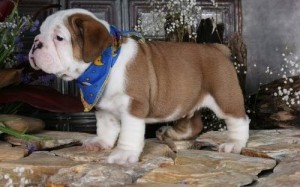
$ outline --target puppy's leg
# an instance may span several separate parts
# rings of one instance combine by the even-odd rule
[[[236,97],[231,97],[231,99],[224,99],[224,92],[218,92],[214,97],[207,95],[204,99],[203,106],[210,108],[219,118],[224,119],[227,126],[228,132],[228,140],[223,144],[219,145],[219,151],[224,152],[240,153],[242,148],[245,147],[249,137],[249,125],[250,121],[248,117],[245,113],[243,101],[242,94],[236,94]]]
[[[108,158],[108,162],[111,163],[124,164],[129,163],[133,163],[138,162],[139,158],[144,146],[145,123],[145,121],[139,118],[137,118],[126,112],[124,112],[121,117],[121,128],[120,135],[118,141],[118,143],[116,147]]]
[[[83,142],[83,145],[87,150],[96,151],[104,149],[111,149],[114,145],[117,139],[118,135],[120,131],[120,124],[119,120],[116,119],[115,116],[108,112],[101,110],[102,111],[97,111],[95,112],[97,123],[97,137],[91,138]]]
[[[229,141],[226,143],[221,144],[219,147],[219,151],[222,152],[227,152],[240,153],[243,147],[245,147],[249,137],[249,125],[250,121],[248,117],[246,116],[242,118],[227,117],[225,120],[227,127],[229,135]]]
[[[160,140],[164,140],[169,138],[173,140],[183,140],[195,138],[202,130],[203,126],[200,113],[199,112],[195,112],[194,116],[189,118],[188,117],[180,119],[181,120],[176,121],[174,125],[172,126],[164,126],[160,128],[156,131],[156,137]]]

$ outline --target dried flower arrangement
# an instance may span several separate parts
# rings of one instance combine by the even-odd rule
[[[144,19],[140,17],[138,19],[136,27],[135,25],[135,30],[140,32],[146,36],[155,36],[160,35],[165,30],[165,38],[168,40],[181,42],[185,40],[185,41],[196,42],[197,35],[196,31],[198,26],[199,21],[201,18],[201,6],[197,5],[196,0],[173,0],[169,1],[161,0],[151,0],[150,3],[151,9],[150,13],[152,19],[150,20]],[[215,4],[215,0],[211,0],[214,6],[218,6],[216,2]],[[145,27],[143,26],[151,23],[151,27]]]

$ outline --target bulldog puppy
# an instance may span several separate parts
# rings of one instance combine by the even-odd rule
[[[41,69],[46,72],[57,76],[67,81],[76,80],[80,89],[83,103],[87,111],[96,107],[97,129],[97,136],[84,142],[85,149],[92,150],[110,149],[115,146],[107,162],[120,164],[133,163],[138,161],[144,145],[145,123],[164,122],[179,120],[174,126],[163,127],[157,131],[157,138],[162,139],[170,138],[177,140],[188,139],[196,137],[202,129],[202,124],[198,110],[203,107],[207,107],[214,111],[218,117],[225,120],[228,130],[228,140],[219,147],[219,151],[238,153],[245,147],[249,136],[249,119],[245,113],[243,98],[235,70],[230,60],[230,52],[227,47],[219,44],[176,43],[155,41],[149,42],[140,42],[119,32],[105,21],[97,18],[90,12],[82,9],[70,9],[57,12],[47,18],[41,26],[39,35],[35,37],[33,46],[29,54],[30,64],[35,69]],[[98,72],[97,67],[108,64],[104,78],[96,76],[103,74],[102,70]],[[99,88],[99,78],[102,86]],[[91,88],[97,87],[96,91]]]

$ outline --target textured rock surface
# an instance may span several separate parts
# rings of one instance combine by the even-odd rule
[[[260,157],[269,158],[273,158],[277,160],[280,160],[286,157],[294,157],[294,155],[300,152],[300,130],[289,130],[283,129],[285,130],[256,130],[250,132],[250,138],[247,147],[243,149],[242,153],[243,155]],[[226,132],[220,132],[212,131],[201,135],[198,139],[197,137],[197,142],[207,142],[213,147],[220,144],[225,142],[227,138],[226,137]]]
[[[32,141],[30,142],[10,136],[6,136],[6,141],[14,145],[22,145],[28,147],[32,150],[39,150],[53,148],[68,145],[81,144],[82,141],[88,138],[93,137],[95,136],[87,133],[68,132],[52,131],[44,131],[39,133],[35,134],[35,136],[45,137],[45,139],[44,140],[36,141]]]
[[[56,173],[59,169],[76,165],[83,164],[79,162],[76,162],[49,154],[49,152],[38,152],[32,154],[29,156],[18,160],[12,161],[4,161],[0,162],[0,176],[2,176],[2,180],[0,180],[0,186],[3,186],[9,181],[4,178],[5,175],[8,175],[10,179],[12,179],[16,185],[21,181],[21,177],[29,181],[29,183],[33,185],[44,184],[47,178],[52,175]]]
[[[260,179],[256,185],[254,186],[261,187],[281,187],[285,186],[290,187],[299,187],[300,185],[300,154],[298,154],[294,156],[296,157],[291,158],[283,159],[276,168],[275,168],[273,173],[267,177]]]
[[[210,151],[192,150],[183,150],[179,151],[175,160],[175,165],[192,165],[196,163],[199,163],[208,167],[223,170],[232,170],[239,173],[245,173],[251,175],[258,175],[261,171],[266,170],[273,169],[276,165],[276,161],[272,159],[266,159],[254,157],[249,157],[237,154],[225,153],[214,152]]]
[[[9,144],[5,143],[0,143],[0,162],[6,160],[17,160],[23,158],[24,156],[28,154],[28,152],[26,148],[20,147],[13,147]]]
[[[275,160],[250,157],[235,154],[212,152],[213,151],[191,150],[179,150],[175,161],[175,165],[163,168],[156,169],[147,174],[142,178],[138,180],[138,183],[155,183],[178,184],[194,184],[202,186],[238,186],[250,184],[257,179],[257,174],[264,170],[272,169],[276,164]]]
[[[43,185],[47,184],[52,187],[73,186],[94,186],[105,185],[153,187],[184,186],[241,186],[245,185],[262,187],[263,186],[299,186],[300,180],[300,160],[299,149],[298,149],[300,134],[300,130],[267,130],[265,131],[251,131],[250,140],[247,147],[243,151],[243,155],[221,153],[214,151],[206,151],[210,148],[216,149],[218,145],[226,140],[226,132],[212,132],[206,133],[200,136],[197,141],[162,142],[155,139],[150,139],[146,141],[145,147],[139,163],[125,166],[120,166],[112,164],[107,164],[105,161],[111,151],[90,152],[83,149],[79,144],[83,140],[94,135],[82,133],[62,132],[44,132],[39,135],[52,137],[53,139],[42,145],[48,148],[45,152],[36,152],[24,158],[23,157],[27,155],[21,154],[13,160],[0,161],[0,187],[9,184],[16,184],[16,186],[23,184],[28,184],[32,186]],[[17,148],[6,143],[0,142],[0,155],[8,149]],[[18,140],[19,148],[31,145],[32,142],[23,142]],[[279,162],[272,174],[272,168],[276,165],[276,161]],[[198,150],[202,146],[205,150]],[[6,157],[12,155],[7,153]]]
[[[55,187],[66,186],[70,187],[81,186],[99,186],[99,184],[106,186],[122,186],[127,184],[131,184],[138,179],[150,171],[156,168],[168,166],[174,163],[173,162],[172,159],[165,157],[157,157],[150,160],[140,162],[136,164],[124,166],[116,165],[114,164],[98,163],[78,165],[70,168],[61,169],[58,173],[50,177],[47,183],[50,186]]]
[[[237,173],[230,171],[218,171],[212,168],[199,164],[193,164],[195,165],[190,165],[172,166],[164,168],[161,168],[154,170],[137,181],[139,183],[157,183],[161,185],[172,184],[179,184],[183,185],[190,184],[188,185],[207,186],[239,186],[248,184],[252,183],[254,177],[241,173]]]
[[[105,161],[107,157],[110,153],[111,152],[110,150],[96,151],[87,151],[81,146],[73,146],[71,147],[65,148],[52,151],[51,152],[56,155],[65,158],[70,159],[76,161],[94,162],[98,162],[105,163]]]
[[[122,166],[115,165],[93,164],[86,164],[84,165],[80,165],[66,169],[62,169],[55,175],[49,178],[47,185],[52,187],[67,186],[72,187],[79,186],[77,187],[86,186],[95,186],[99,185],[108,186],[119,186],[127,184],[131,184],[133,182],[132,180],[131,173],[133,173],[133,170]]]
[[[168,146],[164,144],[159,143],[155,140],[148,140],[146,142],[143,154],[139,163],[132,165],[124,166],[120,166],[113,164],[108,164],[105,162],[107,157],[111,151],[110,150],[94,152],[86,152],[83,148],[79,146],[67,148],[59,150],[51,151],[55,154],[70,159],[80,161],[97,162],[93,164],[86,164],[60,170],[57,174],[52,176],[48,181],[48,185],[55,186],[83,186],[83,184],[87,186],[97,186],[100,184],[104,186],[124,185],[131,184],[138,179],[150,171],[156,168],[169,166],[174,164],[172,157],[174,157],[174,154]]]
[[[93,151],[88,151],[88,152],[81,146],[75,146],[71,147],[50,151],[56,155],[73,160],[78,161],[94,162],[98,162],[105,163],[108,155],[111,153],[111,150]],[[141,160],[148,160],[154,158],[158,156],[162,156],[166,157],[175,158],[175,153],[165,144],[161,143],[160,144],[158,140],[153,139],[149,140],[146,140],[144,150],[141,156]]]

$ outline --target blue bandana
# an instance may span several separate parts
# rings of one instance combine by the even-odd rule
[[[113,45],[104,50],[100,55],[87,69],[77,80],[77,85],[80,89],[81,99],[84,107],[84,111],[87,112],[91,110],[100,99],[104,91],[110,75],[111,69],[115,63],[119,55],[121,48],[120,42],[122,36],[126,37],[130,37],[134,36],[139,38],[142,42],[143,39],[140,33],[132,32],[128,31],[124,32],[117,30],[114,26],[110,26],[110,33],[113,38]]]

